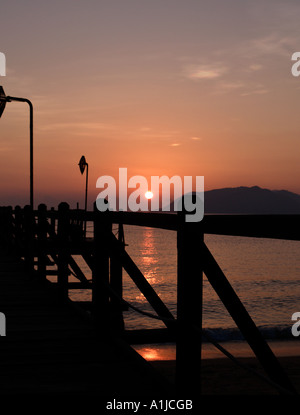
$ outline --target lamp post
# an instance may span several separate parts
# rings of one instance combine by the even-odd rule
[[[30,205],[33,209],[34,201],[33,178],[33,106],[30,100],[23,98],[14,97],[10,96],[6,96],[2,86],[0,86],[0,117],[1,117],[4,110],[7,102],[17,101],[18,102],[24,102],[28,104],[29,105],[30,113]]]
[[[88,164],[86,161],[85,156],[82,156],[80,160],[78,165],[79,165],[80,170],[81,174],[83,174],[85,170],[85,166],[86,168],[86,181],[85,198],[85,211],[87,211],[87,203],[88,185]],[[86,235],[86,220],[85,223],[84,235]]]

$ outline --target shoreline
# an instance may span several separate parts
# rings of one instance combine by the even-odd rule
[[[250,348],[245,342],[237,341],[221,343],[241,363],[251,368],[250,372],[244,368],[239,366],[234,362],[224,355],[212,345],[203,343],[201,383],[201,395],[206,395],[210,396],[217,395],[264,395],[268,396],[281,395],[280,391],[265,380],[255,375],[251,371],[257,372],[268,380],[264,370],[261,366],[256,357]],[[273,340],[268,342],[270,347],[284,369],[295,388],[298,394],[300,394],[300,342],[296,340]],[[172,383],[175,381],[175,369],[176,365],[175,356],[175,347],[171,344],[163,345],[147,345],[143,350],[141,345],[137,347],[143,356],[149,363]]]
[[[154,344],[149,344],[133,345],[132,347],[148,361],[161,361],[176,360],[176,348],[174,343],[156,343]],[[267,342],[276,357],[285,357],[300,356],[300,339],[281,339],[279,340],[267,340]],[[255,358],[255,355],[249,345],[244,341],[236,340],[238,341],[233,341],[219,342],[219,344],[236,357],[251,358]],[[202,359],[206,360],[209,359],[215,359],[224,358],[224,356],[213,344],[204,342],[202,345]]]

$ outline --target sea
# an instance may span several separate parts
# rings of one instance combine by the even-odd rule
[[[217,235],[205,235],[204,241],[211,252],[264,338],[280,352],[282,345],[289,341],[290,348],[296,354],[300,355],[300,337],[295,337],[291,331],[295,321],[291,320],[294,313],[300,312],[300,242],[296,241]],[[177,313],[177,253],[176,232],[154,228],[124,225],[126,249],[147,280],[175,317]],[[251,354],[251,350],[245,342],[238,328],[204,274],[203,279],[203,329],[216,341],[241,356]],[[127,273],[123,270],[123,295],[125,300],[136,309],[152,314],[156,314],[143,295],[137,288]],[[175,357],[176,349],[174,343],[162,344],[136,345],[136,350],[148,360],[169,360]],[[138,329],[152,329],[165,327],[161,321],[142,314],[130,308],[124,314],[125,328],[129,330]],[[220,357],[220,351],[204,340],[202,353],[207,357]],[[90,300],[90,290],[71,291],[71,298],[82,301]],[[85,273],[89,276],[90,270],[82,263]],[[90,226],[87,232],[91,232]],[[113,231],[117,233],[117,228]]]

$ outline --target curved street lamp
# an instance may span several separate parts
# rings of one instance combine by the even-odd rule
[[[80,160],[78,165],[79,165],[80,170],[81,174],[83,174],[85,170],[85,166],[86,168],[86,181],[85,198],[85,211],[87,211],[87,203],[88,185],[88,163],[87,163],[84,155],[83,155]],[[86,220],[85,222],[84,235],[86,235]]]
[[[18,102],[24,102],[28,104],[30,109],[30,204],[33,209],[34,202],[33,189],[33,106],[30,100],[24,98],[20,98],[16,97],[6,96],[2,86],[0,86],[0,119],[5,108],[7,102],[17,101]]]

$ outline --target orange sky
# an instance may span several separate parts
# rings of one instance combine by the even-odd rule
[[[93,202],[97,194],[96,181],[100,175],[117,176],[119,167],[128,167],[128,175],[143,175],[149,179],[151,175],[205,176],[205,191],[215,188],[256,185],[272,189],[284,189],[300,193],[300,159],[298,102],[300,98],[300,79],[291,75],[291,54],[300,48],[298,20],[300,5],[294,1],[237,1],[155,0],[147,2],[135,0],[97,1],[30,1],[12,0],[1,7],[1,52],[5,53],[7,62],[6,75],[0,79],[7,95],[26,97],[34,104],[34,139],[35,201],[56,205],[59,200],[67,200],[73,207],[78,201],[83,208],[85,177],[79,173],[78,162],[83,153],[89,164],[89,203]],[[0,122],[0,205],[28,202],[29,186],[29,159],[28,108],[25,103],[8,103]]]

